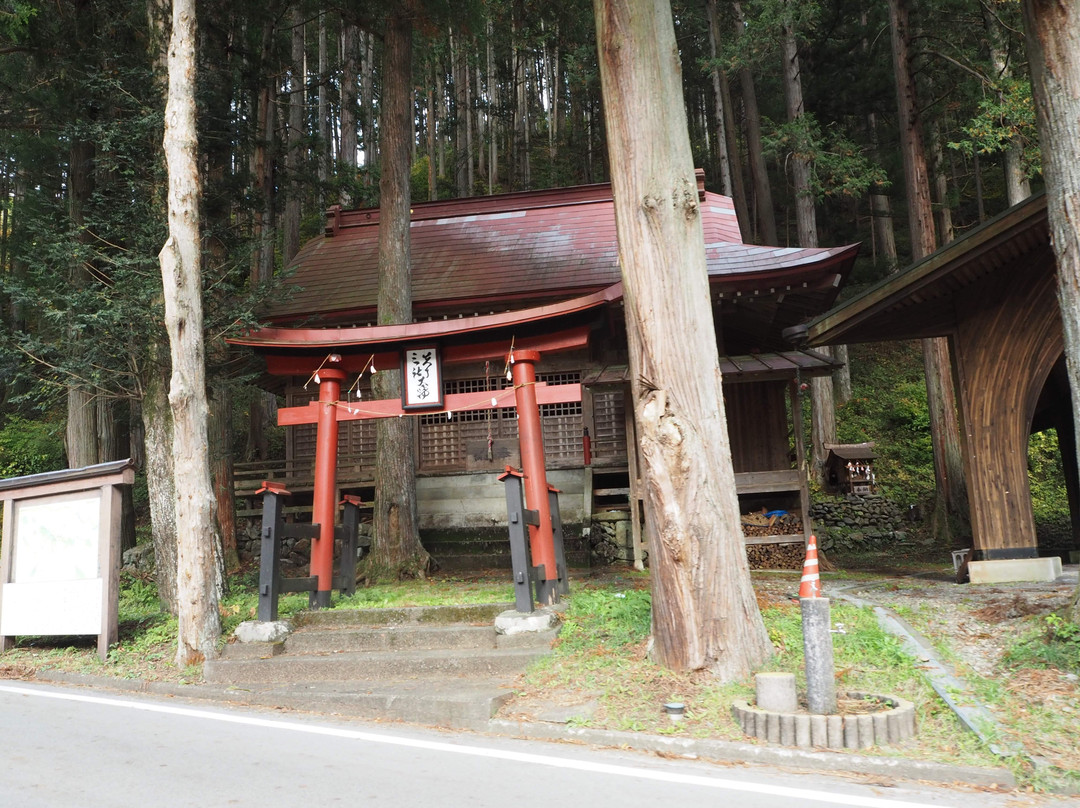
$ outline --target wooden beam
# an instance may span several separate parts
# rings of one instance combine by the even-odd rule
[[[590,330],[589,326],[581,326],[544,335],[516,338],[508,338],[476,344],[443,346],[441,360],[444,365],[493,360],[505,360],[512,350],[534,350],[544,354],[569,351],[587,347]],[[401,351],[397,349],[385,350],[388,346],[379,344],[355,345],[342,344],[332,350],[340,354],[340,360],[333,365],[351,373],[360,373],[370,366],[371,360],[378,371],[398,369],[401,362]],[[307,351],[303,354],[294,352],[270,353],[266,355],[268,374],[282,376],[306,376],[312,374],[324,360],[322,356]]]
[[[446,395],[444,408],[420,411],[412,410],[405,412],[399,399],[390,399],[352,402],[340,401],[333,404],[337,409],[338,422],[407,415],[440,414],[462,411],[515,407],[515,392],[513,387],[497,391],[481,391]],[[538,405],[581,401],[581,384],[549,385],[539,381],[535,386]],[[278,409],[278,426],[286,426],[316,423],[320,402],[310,402],[305,406]]]

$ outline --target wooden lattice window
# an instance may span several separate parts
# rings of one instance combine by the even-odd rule
[[[364,468],[370,469],[374,467],[376,437],[374,420],[339,422],[338,443],[339,467]],[[315,424],[301,424],[289,427],[288,438],[288,456],[300,466],[305,461],[314,463],[317,430]],[[287,399],[287,406],[303,406],[318,399],[317,392],[299,389],[288,392]],[[366,398],[370,394],[364,390],[363,394]]]
[[[470,468],[500,468],[508,459],[507,454],[515,456],[518,437],[516,408],[509,407],[490,410],[475,410],[454,412],[449,419],[445,413],[431,413],[420,416],[420,452],[419,465],[422,470],[452,470]],[[540,405],[546,455],[550,465],[570,465],[581,462],[582,411],[580,401],[564,404]],[[504,377],[459,379],[446,381],[446,394],[489,390],[493,392],[505,389],[511,384]],[[580,383],[580,372],[538,374],[537,380],[551,385]]]
[[[626,460],[625,392],[623,387],[592,388],[594,434],[591,437],[592,454],[595,459],[602,460],[613,459]]]

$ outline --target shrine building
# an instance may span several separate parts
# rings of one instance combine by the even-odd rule
[[[556,488],[570,563],[587,563],[601,533],[612,557],[641,565],[649,542],[643,531],[640,464],[630,401],[626,340],[614,212],[610,184],[412,204],[411,232],[413,323],[397,326],[376,325],[379,210],[328,210],[324,233],[306,244],[291,263],[287,293],[263,313],[266,326],[234,340],[266,358],[264,386],[283,397],[280,423],[287,425],[284,460],[239,467],[237,496],[248,496],[269,476],[282,481],[296,498],[312,495],[319,419],[303,410],[322,393],[336,398],[337,461],[333,477],[335,503],[346,493],[370,498],[375,474],[375,417],[416,417],[417,496],[422,539],[436,560],[445,565],[465,537],[475,541],[474,567],[502,564],[507,514],[500,475],[507,466],[522,467],[519,419],[513,398],[522,361],[534,375],[546,481]],[[828,355],[787,342],[782,332],[828,310],[852,267],[859,246],[805,249],[744,244],[731,199],[706,191],[700,170],[698,184],[714,319],[714,333],[687,332],[684,338],[718,345],[736,483],[742,511],[783,510],[797,517],[781,535],[751,537],[754,543],[802,548],[810,529],[803,445],[788,415],[802,406],[801,386],[808,377],[832,373],[837,364]],[[399,405],[371,401],[370,372],[395,372],[422,357],[437,358],[436,372]],[[329,376],[338,387],[325,392]]]

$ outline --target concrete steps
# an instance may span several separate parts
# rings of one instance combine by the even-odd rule
[[[532,661],[546,654],[547,649],[513,648],[509,649],[449,649],[303,654],[284,653],[257,659],[223,659],[207,662],[204,666],[204,680],[214,684],[253,684],[361,680],[383,681],[441,677],[470,678],[504,676],[512,677],[523,670]]]
[[[367,718],[399,720],[457,728],[482,728],[508,697],[514,678],[534,661],[549,653],[557,630],[503,636],[495,632],[494,621],[498,614],[512,608],[511,603],[461,606],[350,610],[323,610],[301,614],[292,623],[292,630],[282,642],[229,643],[220,658],[205,662],[203,673],[206,684],[227,686],[246,702]]]

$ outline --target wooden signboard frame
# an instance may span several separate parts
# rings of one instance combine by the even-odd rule
[[[98,653],[103,660],[118,637],[118,600],[122,501],[120,485],[130,485],[135,479],[130,459],[87,467],[0,480],[0,499],[3,503],[2,549],[0,553],[0,653],[11,648],[16,636],[98,635]]]
[[[444,399],[441,356],[438,346],[434,344],[423,344],[409,347],[402,352],[402,410],[443,409]]]

